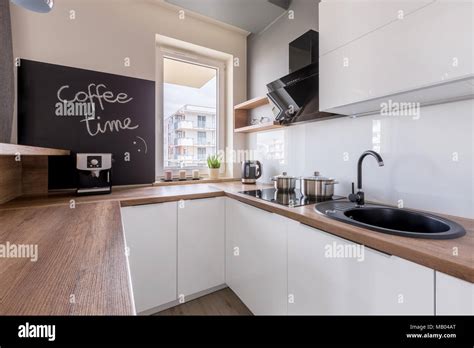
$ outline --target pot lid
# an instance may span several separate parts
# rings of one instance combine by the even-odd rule
[[[304,180],[324,181],[332,181],[335,179],[327,177],[320,175],[320,172],[316,171],[315,171],[313,176],[311,176],[303,177]]]
[[[288,172],[282,172],[284,173],[274,176],[273,178],[277,179],[280,178],[290,179],[294,179],[297,177],[291,176],[290,176],[286,173]]]

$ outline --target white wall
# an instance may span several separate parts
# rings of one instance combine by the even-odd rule
[[[159,34],[226,53],[239,58],[240,66],[235,68],[233,74],[233,103],[238,104],[246,99],[246,37],[245,33],[232,30],[201,19],[185,13],[185,19],[180,19],[178,9],[168,6],[161,6],[160,1],[152,0],[61,0],[56,2],[53,11],[48,14],[37,14],[12,5],[11,9],[12,21],[14,56],[39,61],[99,71],[133,77],[155,80],[155,37]],[[229,139],[229,143],[237,148],[242,145],[243,139]],[[123,61],[126,57],[130,58],[131,66],[126,68]],[[76,20],[70,19],[70,11],[75,11]],[[228,118],[233,116],[227,113]]]
[[[363,187],[368,199],[396,205],[401,199],[406,207],[474,218],[474,100],[443,104],[421,108],[421,117],[417,120],[406,116],[396,117],[373,115],[352,119],[347,117],[293,126],[281,130],[252,134],[247,137],[248,148],[257,151],[256,158],[262,161],[264,174],[260,181],[268,182],[270,176],[286,171],[293,175],[310,175],[316,170],[327,176],[335,177],[340,183],[335,190],[336,194],[348,195],[351,182],[356,181],[357,159],[363,151],[379,147],[386,165],[379,168],[373,158],[366,158],[364,164]],[[287,45],[294,38],[281,36],[282,33],[304,32],[317,26],[317,16],[306,17],[305,13],[314,13],[315,1],[294,0],[293,7],[296,17],[306,18],[305,23],[295,23],[282,18],[253,43],[249,39],[249,72],[248,83],[251,92],[248,97],[256,97],[266,92],[264,84],[278,78],[270,70],[259,67],[268,66],[282,75],[287,73],[288,65],[287,57],[281,57],[283,50],[287,55]],[[267,152],[272,143],[284,142],[284,160],[274,158]],[[263,115],[269,115],[268,107],[255,110]],[[268,42],[272,42],[272,50],[262,49]],[[454,153],[458,153],[458,161],[453,160]],[[380,125],[380,133],[376,132],[378,121]]]

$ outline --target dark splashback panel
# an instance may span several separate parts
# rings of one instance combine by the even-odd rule
[[[47,147],[70,149],[74,152],[113,153],[112,181],[114,185],[139,184],[152,183],[155,179],[155,82],[151,81],[105,73],[26,60],[21,60],[21,65],[18,69],[18,139],[20,144]],[[49,189],[75,187],[75,157],[50,157]],[[94,118],[84,116],[79,108],[69,109],[73,105],[92,101],[94,105]],[[66,108],[59,105],[68,100]],[[72,110],[70,115],[67,110]]]

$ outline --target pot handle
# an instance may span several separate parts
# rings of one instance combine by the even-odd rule
[[[338,181],[335,181],[331,183],[326,183],[323,185],[328,186],[332,186],[336,184],[340,184],[339,183]]]

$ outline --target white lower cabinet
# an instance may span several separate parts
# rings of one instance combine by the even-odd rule
[[[127,246],[129,250],[129,260],[135,304],[138,313],[154,308],[177,299],[177,270],[176,266],[177,254],[177,202],[135,206],[122,208],[122,216]]]
[[[473,314],[474,285],[439,272],[433,270],[400,258],[383,253],[230,198],[215,198],[128,207],[122,209],[126,243],[130,250],[129,259],[135,303],[138,313],[150,313],[151,309],[176,301],[180,295],[187,297],[226,283],[255,315],[431,315],[435,314]]]
[[[129,260],[132,285],[137,313],[150,313],[158,307],[169,304],[177,300],[186,300],[186,297],[225,284],[225,200],[222,196],[217,198],[201,199],[166,203],[142,205],[122,208],[122,216],[126,240],[129,251]]]
[[[186,296],[206,290],[225,283],[225,197],[220,197],[216,198],[191,200],[180,202],[178,210],[178,296],[182,295]]]
[[[436,272],[436,315],[474,315],[474,284],[451,276],[440,272]]]
[[[255,315],[282,315],[287,313],[287,223],[288,219],[242,203],[232,199],[227,199],[226,206],[226,234],[227,238],[226,261],[226,281],[229,286]]]
[[[294,315],[361,315],[368,314],[391,315],[434,315],[434,271],[430,269],[394,256],[388,255],[332,235],[291,220],[288,230],[288,289],[290,301],[288,305],[288,313]]]

